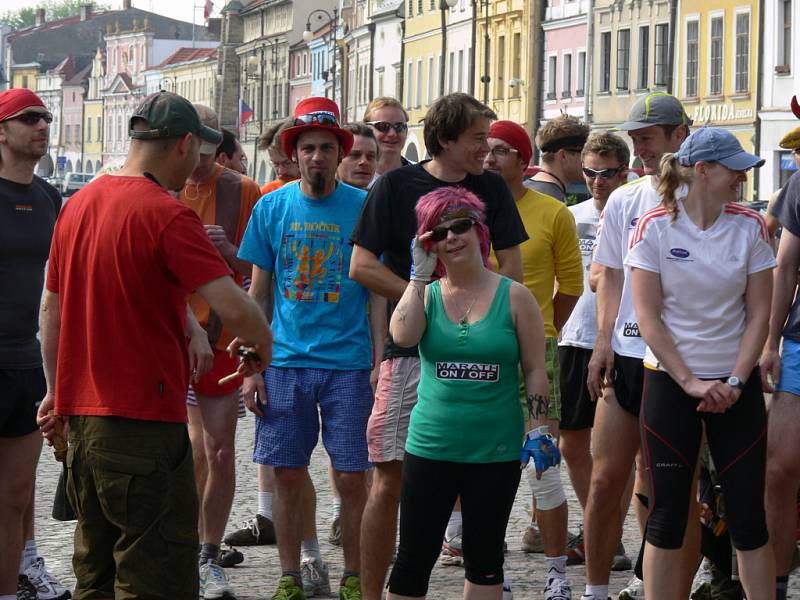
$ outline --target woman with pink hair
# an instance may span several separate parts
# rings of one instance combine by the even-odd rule
[[[413,264],[411,279],[392,317],[389,331],[399,346],[419,346],[421,365],[418,401],[411,416],[404,461],[398,555],[389,582],[389,599],[424,598],[455,499],[461,496],[465,574],[464,598],[470,600],[499,600],[502,596],[504,535],[520,478],[520,462],[534,457],[539,473],[559,460],[551,439],[533,432],[525,436],[523,411],[519,401],[519,377],[524,375],[531,418],[546,413],[548,398],[543,321],[535,299],[526,287],[492,271],[487,264],[490,245],[484,205],[473,193],[459,187],[444,187],[424,195],[416,206],[418,229],[412,248]]]

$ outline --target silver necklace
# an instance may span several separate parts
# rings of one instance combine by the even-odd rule
[[[468,325],[468,317],[478,298],[478,294],[475,294],[474,298],[462,315],[458,322],[462,327]],[[463,310],[463,305],[457,300],[447,279],[445,277],[444,282],[446,287],[449,294],[459,310]]]

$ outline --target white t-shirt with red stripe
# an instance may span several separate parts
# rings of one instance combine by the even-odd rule
[[[629,269],[624,263],[638,220],[645,212],[658,206],[661,200],[652,177],[646,176],[617,188],[610,196],[600,218],[593,261],[614,269],[624,269],[624,281],[619,308],[612,336],[612,350],[622,356],[642,359],[645,355],[646,346],[640,335],[632,297]],[[679,196],[685,195],[685,185],[675,194]]]
[[[645,213],[638,222],[625,263],[628,268],[638,268],[660,274],[663,299],[662,318],[682,358],[694,375],[700,378],[729,377],[735,364],[746,323],[745,294],[748,275],[776,267],[776,263],[765,222],[757,212],[737,204],[727,204],[718,218],[709,229],[702,230],[688,217],[679,198],[677,219],[673,220],[665,208],[658,207]],[[648,346],[644,362],[659,369],[658,360]]]

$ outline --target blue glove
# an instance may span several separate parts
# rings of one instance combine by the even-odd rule
[[[527,434],[521,451],[520,460],[522,469],[528,465],[529,461],[533,458],[537,474],[545,471],[549,468],[560,464],[561,456],[556,445],[554,443],[554,439],[549,433],[549,429],[546,425],[531,431]]]

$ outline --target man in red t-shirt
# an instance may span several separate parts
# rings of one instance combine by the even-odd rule
[[[235,283],[228,266],[214,247],[195,213],[169,195],[168,190],[179,191],[198,162],[201,141],[219,143],[220,133],[202,124],[192,104],[175,94],[160,92],[146,98],[130,119],[131,148],[122,170],[97,179],[73,197],[57,223],[50,254],[41,332],[47,393],[37,414],[41,430],[52,441],[69,416],[68,490],[78,516],[73,564],[77,581],[75,595],[124,598],[142,597],[196,600],[198,596],[197,529],[198,509],[185,400],[190,375],[186,338],[187,298],[194,291],[202,296],[236,338],[229,347],[233,353],[244,347],[254,352],[236,368],[245,376],[266,367],[271,359],[271,331],[260,310]]]

